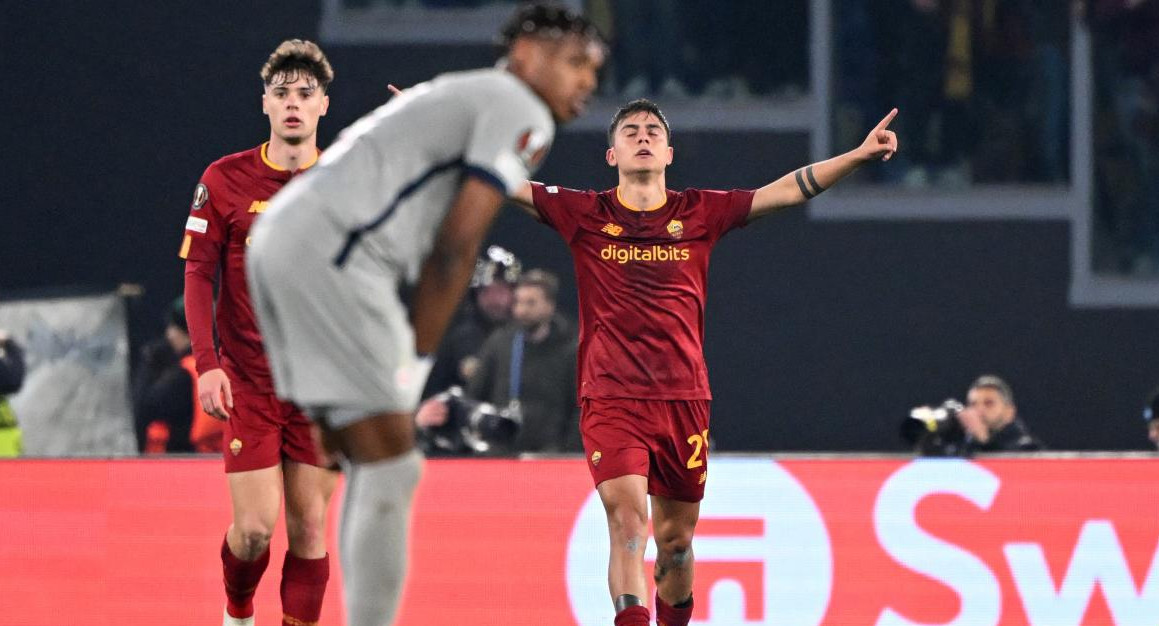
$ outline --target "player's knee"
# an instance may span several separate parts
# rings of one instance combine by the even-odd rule
[[[292,550],[312,551],[325,543],[325,523],[320,519],[299,518],[293,519],[287,516],[286,525],[288,541]]]
[[[691,547],[693,535],[693,529],[681,529],[672,530],[661,534],[657,534],[656,539],[658,551],[663,555],[668,555],[674,559],[687,558],[691,556]]]
[[[647,533],[647,515],[628,506],[618,507],[609,512],[608,518],[611,531],[617,536],[624,538],[645,538]]]
[[[242,522],[236,525],[237,534],[240,540],[243,554],[236,555],[244,560],[252,560],[265,552],[269,545],[272,535],[273,529],[267,525],[257,522]]]
[[[670,546],[658,548],[658,552],[657,563],[663,563],[666,569],[682,569],[687,567],[691,564],[693,552],[690,545]],[[659,576],[659,567],[657,570],[657,576]]]

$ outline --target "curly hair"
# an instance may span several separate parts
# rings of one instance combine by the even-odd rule
[[[312,42],[299,39],[291,39],[282,42],[274,51],[261,69],[260,74],[264,86],[289,83],[297,80],[302,73],[312,76],[317,82],[322,91],[326,92],[334,77],[334,72],[327,58],[318,45]]]
[[[606,47],[606,42],[596,26],[582,15],[573,11],[565,6],[552,2],[537,2],[523,5],[516,11],[500,31],[497,43],[506,50],[520,37],[529,35],[553,38],[559,38],[569,34],[584,37]]]

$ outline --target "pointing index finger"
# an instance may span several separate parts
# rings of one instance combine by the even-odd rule
[[[880,130],[887,128],[892,121],[896,116],[898,112],[898,108],[893,108],[877,125],[874,129],[875,131]]]

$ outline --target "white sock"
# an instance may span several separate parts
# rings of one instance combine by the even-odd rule
[[[416,449],[399,456],[379,462],[346,465],[346,485],[339,536],[339,548],[348,626],[391,626],[397,611],[405,577],[410,515],[413,494],[422,470],[423,457]]]

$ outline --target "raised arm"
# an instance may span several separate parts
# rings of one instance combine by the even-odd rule
[[[897,136],[887,128],[898,112],[896,108],[890,111],[870,132],[860,146],[846,153],[804,167],[785,175],[756,191],[748,220],[751,221],[782,208],[802,203],[822,192],[866,163],[877,160],[888,161],[898,149]]]

